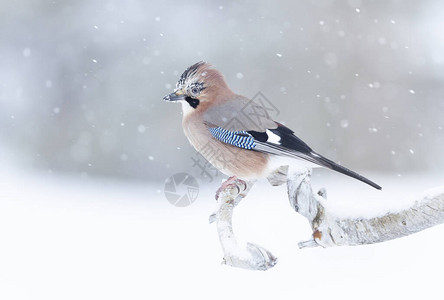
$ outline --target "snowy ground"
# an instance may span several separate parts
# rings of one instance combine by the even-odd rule
[[[336,299],[386,299],[391,297],[395,299],[434,298],[442,294],[442,271],[444,267],[444,226],[438,226],[408,237],[376,245],[324,249],[318,248],[299,250],[296,243],[309,237],[310,229],[305,220],[290,209],[284,188],[272,188],[265,184],[257,185],[247,198],[235,211],[234,227],[238,237],[262,245],[278,257],[278,265],[266,272],[241,270],[220,265],[222,256],[214,224],[208,225],[208,216],[214,208],[214,186],[202,187],[195,203],[185,208],[177,208],[168,203],[163,194],[155,191],[164,189],[162,183],[137,184],[94,180],[75,181],[55,176],[37,176],[3,170],[0,176],[0,299],[192,299],[302,299],[306,297]],[[385,187],[382,193],[339,175],[327,175],[314,179],[317,186],[326,185],[330,199],[340,214],[370,215],[378,210],[406,205],[425,189],[444,184],[443,175],[379,176],[375,173],[371,178]]]

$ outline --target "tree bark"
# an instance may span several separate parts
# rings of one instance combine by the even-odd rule
[[[216,194],[216,198],[218,206],[217,211],[211,215],[209,219],[210,223],[216,222],[216,225],[220,242],[224,255],[222,263],[230,266],[254,270],[266,270],[272,267],[276,264],[277,260],[269,251],[262,247],[252,243],[246,243],[246,245],[240,245],[237,240],[234,233],[232,223],[233,210],[238,203],[247,195],[254,182],[246,182],[231,176],[227,181],[223,183]]]
[[[325,188],[314,194],[310,181],[311,177],[311,170],[289,172],[289,167],[282,167],[268,177],[269,182],[275,186],[287,183],[287,190],[291,206],[300,214],[308,220],[313,232],[312,236],[309,240],[298,243],[300,248],[321,246],[326,247],[349,245],[358,245],[382,242],[411,234],[439,224],[444,223],[444,187],[428,192],[425,197],[416,201],[411,207],[398,212],[386,213],[380,216],[372,218],[341,218],[328,211],[323,204],[327,199]],[[210,223],[216,222],[217,230],[224,255],[223,263],[231,266],[255,270],[266,270],[276,265],[277,259],[267,250],[260,246],[250,243],[243,245],[238,244],[232,225],[232,217],[235,206],[247,195],[254,182],[246,182],[232,177],[223,183],[216,194],[218,208],[210,217]]]
[[[377,243],[409,235],[444,222],[444,188],[432,190],[423,198],[418,200],[410,207],[402,211],[391,213],[386,213],[380,216],[372,218],[341,218],[336,216],[327,210],[322,203],[327,200],[325,188],[314,194],[310,183],[311,171],[305,173],[289,174],[287,181],[288,195],[291,204],[295,211],[307,218],[313,230],[312,239],[299,243],[299,248],[320,246],[327,247],[349,245],[357,245]]]

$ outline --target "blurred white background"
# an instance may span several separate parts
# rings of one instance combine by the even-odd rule
[[[440,1],[369,1],[351,0],[283,1],[274,4],[267,1],[109,1],[3,1],[0,5],[0,35],[2,43],[0,50],[0,135],[3,151],[7,151],[23,166],[54,173],[69,173],[74,176],[101,176],[150,180],[163,179],[175,172],[191,169],[193,152],[181,130],[180,105],[172,106],[162,102],[162,97],[173,89],[178,77],[186,67],[200,60],[208,61],[222,71],[233,90],[251,98],[260,90],[281,112],[279,117],[312,147],[327,156],[353,168],[396,173],[415,171],[441,170],[444,165],[443,115],[444,111],[443,87],[444,39],[442,35],[444,4]]]
[[[422,1],[379,0],[243,1],[69,1],[1,1],[0,6],[0,258],[0,299],[165,299],[175,297],[217,299],[242,297],[294,299],[298,296],[373,299],[384,294],[399,298],[435,297],[441,282],[434,270],[442,270],[442,227],[438,227],[407,238],[373,246],[298,251],[297,242],[311,234],[307,223],[290,209],[284,191],[259,184],[235,215],[239,234],[268,248],[281,259],[276,267],[265,274],[219,267],[221,255],[214,227],[206,224],[213,207],[214,192],[222,176],[210,182],[193,164],[194,151],[182,133],[180,106],[162,102],[162,97],[171,91],[184,68],[203,59],[222,71],[233,90],[250,98],[260,91],[280,110],[278,118],[318,152],[365,175],[383,186],[381,194],[333,172],[316,172],[315,185],[325,185],[333,201],[346,201],[345,210],[362,211],[373,205],[387,208],[444,182],[444,144],[444,2],[438,0]],[[162,190],[165,179],[176,172],[188,172],[196,177],[202,187],[197,202],[181,210],[167,203]]]

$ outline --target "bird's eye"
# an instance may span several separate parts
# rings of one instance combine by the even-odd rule
[[[200,90],[199,88],[195,86],[196,87],[192,87],[191,90],[192,94],[196,95],[199,94]]]

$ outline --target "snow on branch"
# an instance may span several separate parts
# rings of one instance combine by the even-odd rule
[[[225,181],[216,193],[216,198],[218,205],[217,211],[210,216],[210,223],[216,222],[217,229],[224,256],[222,263],[230,266],[254,270],[266,270],[274,266],[278,259],[266,249],[253,243],[239,244],[234,234],[232,226],[232,218],[234,207],[247,195],[254,182],[248,182],[240,180],[234,177],[232,177]]]
[[[310,181],[312,171],[289,173],[289,167],[282,167],[267,178],[272,185],[280,185],[286,182],[289,199],[292,207],[309,221],[313,231],[312,236],[310,240],[298,243],[300,248],[321,246],[325,247],[368,244],[381,242],[409,235],[444,222],[444,187],[430,191],[423,198],[418,200],[408,208],[397,212],[389,212],[373,218],[342,218],[331,213],[324,204],[327,200],[325,188],[314,194]],[[224,255],[223,263],[231,266],[255,270],[267,270],[276,264],[277,258],[266,249],[253,243],[239,244],[233,231],[232,218],[234,209],[241,200],[246,197],[254,182],[248,182],[232,177],[225,181],[216,193],[217,209],[210,217],[210,223],[215,222]]]
[[[299,248],[320,246],[325,247],[348,245],[357,245],[377,243],[409,235],[444,222],[444,188],[440,188],[429,191],[422,199],[418,199],[413,205],[408,208],[398,212],[389,213],[373,218],[341,218],[329,212],[322,203],[327,200],[325,189],[321,189],[317,194],[313,192],[310,182],[311,172],[290,174],[287,179],[287,184],[289,199],[291,204],[294,209],[308,220],[313,230],[312,239],[299,243]]]

